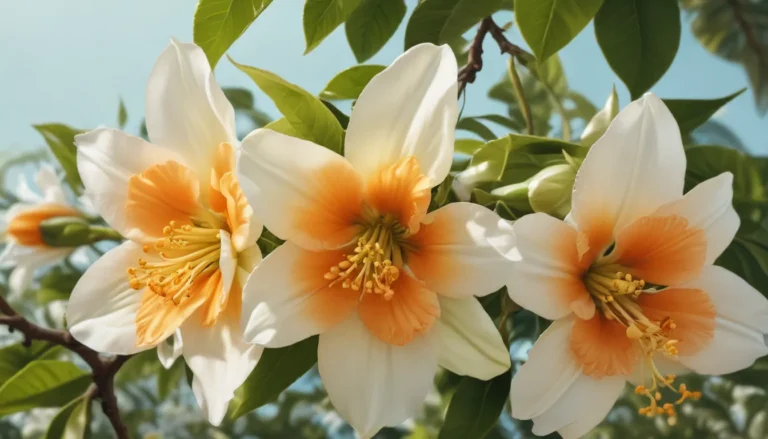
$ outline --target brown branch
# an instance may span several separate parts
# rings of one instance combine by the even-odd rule
[[[11,332],[18,331],[24,336],[23,344],[28,347],[33,340],[45,341],[59,345],[77,354],[92,368],[93,385],[86,391],[85,395],[88,399],[95,397],[100,399],[102,410],[109,420],[119,439],[129,439],[127,427],[121,419],[114,387],[114,376],[130,356],[119,356],[108,358],[101,357],[99,353],[89,348],[78,341],[67,331],[50,329],[38,326],[17,313],[13,307],[0,295],[0,325],[7,325]]]
[[[463,93],[467,84],[475,81],[477,73],[482,70],[483,64],[482,58],[483,50],[482,46],[486,36],[489,32],[496,42],[502,53],[506,53],[515,57],[522,65],[527,65],[526,51],[509,41],[504,34],[504,29],[497,25],[493,19],[489,16],[482,20],[468,52],[468,59],[467,64],[458,72],[458,91],[459,97]]]

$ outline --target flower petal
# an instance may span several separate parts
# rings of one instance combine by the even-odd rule
[[[471,297],[459,299],[440,297],[441,318],[436,321],[434,330],[438,346],[438,363],[443,367],[459,375],[467,375],[483,380],[488,380],[503,373],[509,369],[511,365],[509,353],[500,334],[489,315],[485,311],[476,298]]]
[[[212,424],[218,426],[225,416],[229,402],[234,396],[234,391],[239,388],[256,365],[262,354],[264,348],[246,343],[240,330],[239,315],[239,306],[232,306],[232,309],[228,308],[225,316],[222,316],[214,326],[209,327],[201,325],[202,315],[196,315],[186,321],[181,327],[182,337],[184,341],[183,354],[186,362],[194,374],[192,386],[196,398],[207,420]]]
[[[382,426],[394,426],[417,414],[430,389],[437,369],[437,355],[433,340],[428,334],[418,337],[405,346],[395,346],[383,342],[369,332],[355,314],[333,329],[319,337],[318,362],[319,372],[334,408],[352,425],[363,438],[371,438]]]
[[[176,330],[173,336],[167,339],[157,347],[158,359],[165,369],[170,369],[173,365],[178,357],[181,356],[183,349],[183,343],[180,330]]]
[[[411,233],[417,232],[430,204],[431,195],[429,179],[421,173],[418,161],[412,157],[405,157],[388,166],[383,167],[369,175],[365,190],[365,200],[367,205],[375,210],[378,215],[382,216],[391,215]]]
[[[342,250],[323,252],[312,252],[304,250],[291,242],[286,242],[267,256],[248,279],[244,288],[244,299],[242,320],[246,341],[270,347],[287,346],[313,335],[325,332],[338,324],[354,311],[358,303],[358,294],[337,284],[333,287],[328,287],[329,281],[324,278],[330,267],[335,265],[344,258]]]
[[[235,175],[231,173],[227,173],[220,179],[220,193],[225,201],[226,209],[225,208],[227,224],[232,232],[232,242],[237,252],[241,251],[246,248],[255,245],[263,229],[263,225],[253,216],[253,210],[249,204],[247,199],[236,179]]]
[[[158,57],[147,84],[145,111],[147,131],[152,142],[172,149],[182,155],[203,181],[207,182],[216,150],[220,143],[225,142],[237,145],[234,110],[216,82],[204,52],[197,45],[171,40],[171,44]]]
[[[523,307],[545,318],[552,320],[562,318],[573,311],[579,313],[580,318],[589,319],[594,315],[595,307],[581,279],[585,269],[581,267],[577,251],[578,232],[570,225],[543,213],[536,213],[520,218],[513,226],[517,252],[512,254],[513,263],[510,268],[507,287],[510,297]]]
[[[354,107],[350,119],[345,141],[345,154],[354,167],[364,176],[368,176],[383,166],[390,165],[403,157],[412,156],[417,159],[423,172],[430,180],[432,186],[439,184],[449,172],[454,148],[454,131],[458,115],[457,90],[457,63],[452,51],[447,45],[420,44],[411,48],[370,81],[361,94]]]
[[[590,320],[577,319],[571,331],[570,342],[570,352],[575,361],[579,364],[584,375],[598,379],[615,376],[630,376],[640,361],[640,351],[637,344],[626,336],[626,328],[619,323],[604,317],[602,313],[598,313]]]
[[[128,241],[106,253],[87,269],[74,288],[69,301],[66,316],[70,331],[75,339],[97,351],[110,354],[121,355],[132,354],[147,348],[137,348],[137,332],[136,317],[142,298],[142,293],[131,288],[128,282],[127,268],[135,264],[138,258],[145,256],[141,246],[135,243]]]
[[[711,342],[702,350],[691,356],[679,356],[681,363],[700,374],[719,375],[730,373],[744,369],[752,365],[756,359],[766,355],[768,351],[763,334],[738,323],[716,316],[715,321],[714,336]]]
[[[69,205],[68,201],[60,181],[53,167],[48,164],[42,164],[35,176],[35,183],[38,188],[42,192],[44,200],[51,203]]]
[[[358,230],[356,223],[361,212],[363,195],[363,180],[344,158],[318,145],[268,130],[261,129],[253,132],[243,140],[243,150],[238,165],[238,180],[257,218],[261,219],[269,230],[282,239],[292,241],[305,248],[312,250],[338,248],[353,239]]]
[[[672,330],[669,337],[680,341],[677,347],[681,356],[692,355],[706,348],[712,341],[715,328],[715,307],[705,292],[700,289],[675,287],[666,289],[654,294],[641,294],[637,302],[646,317],[653,321],[661,321],[668,318],[674,322],[676,328]]]
[[[127,238],[139,241],[147,241],[151,239],[126,219],[125,208],[128,197],[128,183],[131,177],[141,173],[149,167],[172,160],[180,161],[179,156],[168,149],[153,145],[137,137],[131,136],[117,130],[107,129],[98,129],[74,137],[77,147],[77,161],[79,173],[83,181],[86,191],[98,212],[110,226]]]
[[[732,205],[733,191],[733,174],[726,172],[701,183],[688,192],[682,199],[663,205],[653,216],[677,215],[687,219],[691,227],[702,229],[706,236],[706,264],[712,264],[722,252],[726,249],[733,239],[740,225],[740,219]]]
[[[533,433],[540,436],[547,435],[556,431],[565,439],[576,439],[581,437],[599,424],[606,416],[620,395],[625,385],[626,379],[622,376],[595,378],[587,376],[580,376],[567,390],[551,408],[544,413],[534,418]],[[588,404],[584,399],[588,397]]]
[[[570,317],[556,320],[537,340],[530,352],[528,361],[522,365],[513,377],[511,387],[511,399],[512,417],[519,419],[532,419],[544,413],[552,407],[575,381],[582,376],[580,367],[575,361],[570,352],[570,341],[571,331],[575,318]]]
[[[573,192],[571,217],[581,230],[593,235],[604,235],[593,230],[606,228],[620,229],[642,216],[648,215],[664,204],[682,197],[686,163],[680,132],[674,117],[659,98],[651,94],[646,95],[631,103],[617,115],[603,136],[592,146],[577,175]],[[611,241],[604,238],[589,243],[599,254]]]
[[[429,214],[419,232],[410,239],[405,256],[405,262],[418,279],[425,282],[428,288],[442,295],[457,298],[490,294],[504,286],[504,279],[512,264],[504,255],[510,252],[514,246],[513,229],[507,222],[491,211],[484,207],[468,203],[452,203]]]

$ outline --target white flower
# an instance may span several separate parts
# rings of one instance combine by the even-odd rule
[[[161,347],[158,352],[166,367],[181,353],[194,374],[193,391],[209,422],[219,424],[234,393],[254,367],[263,349],[245,344],[240,331],[241,285],[261,257],[256,241],[261,229],[240,189],[233,170],[238,143],[235,135],[234,110],[215,81],[203,51],[193,44],[173,42],[158,58],[149,80],[146,97],[146,123],[151,143],[113,129],[98,129],[76,137],[78,169],[94,207],[110,225],[130,240],[107,253],[86,271],[72,293],[66,317],[74,338],[97,351],[113,354],[129,354],[156,346],[175,336],[174,348]]]
[[[557,431],[566,439],[584,435],[604,418],[628,381],[637,385],[635,392],[648,398],[648,406],[639,412],[648,416],[665,415],[674,424],[677,403],[700,397],[699,393],[675,384],[675,374],[689,370],[703,374],[724,374],[743,369],[768,352],[762,335],[768,332],[768,300],[735,274],[712,264],[732,240],[741,222],[732,205],[732,175],[727,172],[704,182],[683,196],[686,160],[677,123],[662,101],[651,94],[625,107],[591,149],[576,177],[571,215],[563,222],[543,214],[526,215],[514,224],[518,253],[508,288],[512,298],[521,305],[554,322],[535,343],[528,361],[513,378],[511,397],[513,417],[534,420],[534,433],[544,435]]]
[[[410,49],[369,83],[353,108],[346,136],[344,157],[315,144],[267,130],[258,130],[245,138],[237,172],[246,195],[269,230],[288,242],[271,253],[249,279],[244,292],[244,317],[246,340],[271,347],[286,346],[319,333],[318,368],[333,405],[362,436],[370,437],[383,426],[397,425],[417,412],[428,393],[438,364],[460,374],[489,379],[509,369],[509,355],[496,328],[473,294],[485,295],[503,286],[503,272],[509,264],[498,252],[511,248],[511,228],[488,209],[467,203],[454,203],[427,214],[431,189],[446,177],[452,160],[457,107],[456,61],[449,47],[424,44]]]
[[[54,169],[47,164],[43,164],[35,176],[35,184],[39,192],[29,187],[25,179],[21,180],[16,194],[20,201],[8,208],[0,222],[0,235],[5,235],[5,247],[0,257],[0,266],[14,266],[9,278],[11,297],[19,297],[30,285],[38,268],[61,261],[74,251],[76,247],[51,247],[43,241],[40,230],[40,223],[47,219],[64,216],[82,216],[83,214],[69,202]]]

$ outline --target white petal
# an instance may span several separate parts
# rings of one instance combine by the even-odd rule
[[[583,229],[598,215],[608,218],[619,229],[640,217],[651,213],[664,204],[682,196],[686,163],[680,132],[674,117],[659,98],[651,94],[647,94],[642,98],[631,103],[618,114],[602,137],[592,146],[577,175],[573,192],[572,218]]]
[[[503,373],[509,369],[511,365],[509,353],[498,330],[490,317],[475,298],[456,299],[440,297],[440,304],[441,316],[436,322],[434,330],[438,346],[438,363],[443,367],[459,375],[467,375],[483,380],[488,380]]]
[[[35,272],[40,268],[59,262],[68,256],[75,248],[41,248],[31,247],[29,251],[22,254],[17,253],[15,267],[11,273],[8,280],[8,284],[11,294],[16,297],[20,297],[29,287],[34,279]]]
[[[45,201],[55,203],[68,205],[68,203],[61,183],[54,169],[49,164],[42,164],[35,177],[35,183],[42,193]]]
[[[258,264],[262,261],[262,254],[260,249],[258,245],[254,245],[246,248],[237,255],[237,261],[238,267],[243,269],[249,274],[253,271]],[[241,285],[245,285],[242,282]]]
[[[220,230],[220,244],[221,248],[219,262],[219,266],[222,277],[222,289],[223,293],[221,299],[221,303],[224,303],[227,299],[235,277],[237,266],[237,257],[234,251],[230,233],[225,230]]]
[[[454,149],[454,132],[458,114],[457,91],[457,63],[452,51],[447,45],[420,44],[408,50],[383,71],[374,77],[363,90],[352,111],[347,131],[345,145],[345,155],[359,172],[365,176],[406,156],[413,156],[418,159],[423,173],[429,177],[433,186],[439,184],[449,172]]]
[[[281,239],[293,241],[304,248],[316,250],[339,247],[326,238],[313,233],[299,223],[300,215],[308,210],[324,215],[315,221],[334,220],[333,206],[325,205],[329,198],[338,199],[347,194],[330,192],[343,188],[329,187],[320,170],[331,168],[341,178],[346,174],[356,181],[340,182],[359,189],[361,198],[362,182],[346,160],[334,152],[310,142],[265,129],[259,129],[248,135],[242,142],[242,153],[238,162],[238,180],[254,212],[254,216],[260,219],[268,229]],[[324,190],[329,192],[324,197]]]
[[[580,279],[581,271],[578,265],[577,252],[577,231],[569,224],[543,213],[537,213],[521,217],[513,226],[517,251],[510,254],[513,261],[509,271],[507,288],[510,297],[521,306],[545,318],[552,320],[559,319],[571,313],[573,304],[591,300]],[[592,318],[588,314],[582,318]]]
[[[437,367],[436,351],[430,332],[418,337],[405,346],[397,346],[386,344],[371,334],[354,314],[334,329],[320,336],[318,350],[318,362],[319,372],[333,406],[355,429],[363,438],[371,438],[381,427],[398,425],[418,413],[429,391],[433,388],[432,384]]]
[[[281,347],[290,345],[313,335],[319,334],[344,320],[357,306],[357,295],[348,295],[349,306],[345,313],[336,306],[326,306],[327,300],[342,300],[338,295],[326,295],[328,281],[323,278],[323,274],[331,266],[324,267],[324,272],[310,273],[302,273],[296,268],[314,255],[290,242],[286,242],[267,256],[248,279],[243,290],[244,297],[242,319],[245,337],[249,342],[269,347]],[[329,310],[326,316],[322,313],[327,307]]]
[[[167,339],[157,347],[158,358],[164,368],[169,369],[172,367],[176,360],[182,353],[183,347],[183,343],[181,335],[181,331],[177,329],[172,337]]]
[[[421,231],[413,238],[417,249],[406,254],[406,262],[418,279],[424,282],[430,290],[449,297],[460,298],[474,295],[481,296],[495,292],[504,285],[506,275],[512,263],[504,256],[514,248],[514,237],[512,227],[496,214],[483,206],[467,203],[452,203],[429,214],[425,219]]]
[[[189,43],[182,43],[172,40],[170,45],[161,53],[152,71],[147,85],[145,110],[147,130],[152,143],[169,147],[183,156],[201,178],[207,178],[211,168],[211,161],[219,144],[226,141],[235,147],[237,143],[233,108],[216,82],[204,52],[196,45]]]
[[[530,352],[528,361],[522,365],[513,377],[510,392],[512,416],[518,419],[532,419],[544,413],[552,407],[578,378],[582,376],[580,366],[574,361],[570,352],[569,342],[574,316],[564,319],[556,320],[537,340]]]
[[[144,349],[136,349],[136,314],[141,302],[142,293],[131,288],[128,283],[127,268],[136,264],[138,258],[145,256],[141,245],[128,241],[109,251],[96,261],[82,276],[72,292],[67,309],[67,321],[73,337],[90,348],[100,352],[118,355],[128,355]]]
[[[167,149],[153,145],[140,138],[129,135],[117,130],[102,128],[76,136],[78,169],[86,190],[95,208],[108,224],[126,237],[133,240],[144,240],[142,232],[126,223],[125,214],[125,206],[128,193],[127,189],[128,181],[131,176],[142,172],[149,167],[169,160],[182,161],[178,155]]]
[[[716,316],[715,323],[714,338],[702,351],[690,356],[679,356],[680,360],[683,364],[699,374],[720,375],[734,372],[751,366],[756,359],[768,354],[763,334],[738,323]]]
[[[598,425],[608,414],[625,387],[625,378],[620,376],[608,377],[598,379],[581,376],[555,406],[546,413],[534,419],[534,425],[533,432],[538,435],[543,435],[551,433],[556,429],[563,439],[578,439]],[[567,420],[567,424],[562,423]]]
[[[707,264],[712,264],[733,240],[740,225],[740,219],[732,205],[733,191],[733,175],[728,171],[701,183],[688,192],[682,199],[669,203],[661,207],[654,215],[678,215],[687,219],[690,226],[705,230],[707,241]]]
[[[234,391],[239,388],[256,365],[263,351],[262,347],[250,345],[243,340],[238,319],[226,311],[221,314],[217,323],[211,327],[204,327],[200,324],[201,315],[194,315],[181,326],[182,337],[184,341],[183,354],[186,362],[194,374],[194,379],[192,384],[193,392],[207,420],[212,424],[218,426],[225,416],[229,402],[234,396]]]

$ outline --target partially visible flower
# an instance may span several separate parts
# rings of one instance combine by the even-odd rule
[[[173,41],[157,60],[149,80],[146,97],[146,123],[151,143],[116,130],[101,128],[76,137],[78,169],[94,206],[108,224],[129,240],[106,254],[85,272],[72,293],[66,317],[73,337],[93,349],[110,354],[129,354],[156,347],[172,336],[174,344],[157,349],[164,365],[169,366],[180,353],[194,374],[192,389],[209,422],[219,425],[234,394],[256,364],[263,349],[246,344],[240,332],[241,285],[261,257],[256,241],[262,230],[240,188],[234,170],[237,146],[233,108],[215,81],[204,53],[197,45]]]
[[[40,224],[46,220],[59,217],[80,217],[84,214],[70,203],[53,168],[44,163],[35,175],[35,181],[38,191],[33,190],[27,185],[26,180],[21,180],[17,195],[20,200],[7,210],[0,224],[0,234],[5,236],[5,248],[0,257],[0,266],[13,266],[9,280],[9,285],[12,297],[17,297],[29,287],[38,268],[61,261],[74,251],[76,247],[53,247],[46,243],[41,235]]]
[[[683,195],[686,161],[678,125],[662,101],[651,94],[627,106],[590,150],[579,171],[574,185],[572,210],[565,222],[540,213],[522,217],[514,226],[519,254],[512,270],[508,292],[517,303],[554,322],[541,336],[532,349],[528,361],[513,378],[511,394],[512,415],[521,419],[534,419],[534,434],[545,435],[557,431],[566,439],[581,437],[599,423],[610,410],[628,380],[636,385],[635,392],[649,401],[639,414],[648,416],[665,415],[673,425],[678,403],[700,397],[700,392],[675,383],[676,375],[688,371],[718,375],[743,369],[768,352],[763,336],[768,332],[768,300],[738,276],[712,264],[733,239],[741,221],[732,206],[732,174],[725,173],[704,182]]]
[[[457,113],[457,64],[450,48],[424,44],[413,47],[370,81],[353,108],[346,136],[344,157],[313,143],[260,129],[245,138],[238,169],[244,191],[269,230],[287,242],[266,257],[245,285],[243,321],[247,340],[270,347],[286,346],[319,333],[318,368],[333,405],[363,437],[370,437],[383,426],[398,425],[417,411],[430,390],[438,364],[460,374],[489,379],[509,369],[509,354],[493,322],[473,295],[486,295],[502,287],[508,263],[500,253],[512,248],[511,227],[488,209],[469,203],[453,203],[427,214],[432,189],[446,177],[451,165]]]

